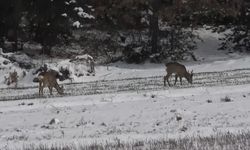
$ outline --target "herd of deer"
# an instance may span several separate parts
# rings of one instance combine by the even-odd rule
[[[167,81],[169,86],[171,86],[169,82],[169,77],[173,74],[175,74],[175,80],[174,84],[175,86],[178,78],[179,77],[181,85],[182,85],[182,80],[183,76],[187,81],[192,84],[193,72],[194,71],[189,72],[187,71],[185,66],[176,62],[172,62],[170,63],[165,64],[166,68],[167,74],[168,75],[164,76],[164,86],[166,86],[166,79]],[[48,87],[51,95],[52,95],[52,89],[55,88],[59,94],[63,94],[63,90],[64,92],[63,86],[59,86],[59,85],[57,82],[57,72],[53,71],[54,70],[49,70],[49,71],[41,73],[38,77],[39,83],[39,95],[43,95],[43,91],[44,87]]]

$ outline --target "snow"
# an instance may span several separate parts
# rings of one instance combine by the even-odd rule
[[[95,17],[94,16],[89,14],[85,12],[84,11],[82,7],[75,7],[74,10],[78,12],[77,13],[80,17],[90,19],[95,19]]]
[[[0,143],[4,143],[11,137],[20,135],[24,135],[29,139],[22,141],[8,141],[13,146],[28,143],[43,143],[55,141],[65,143],[74,141],[74,139],[83,140],[88,139],[93,142],[97,139],[101,141],[109,140],[117,137],[123,139],[147,139],[163,137],[176,137],[188,135],[208,135],[222,131],[235,131],[249,130],[250,118],[250,110],[249,112],[250,103],[248,99],[250,85],[239,86],[219,87],[208,87],[184,89],[172,89],[168,91],[159,91],[115,94],[108,94],[88,96],[82,96],[62,98],[44,99],[24,100],[25,105],[19,105],[23,101],[0,102],[0,106],[1,136]],[[221,98],[227,96],[234,100],[231,102],[221,102]],[[57,118],[56,124],[49,125],[50,119]],[[183,126],[187,128],[187,132],[179,131]],[[175,120],[177,116],[183,117],[180,121]],[[207,103],[207,99],[211,99],[213,103]],[[27,103],[35,103],[31,107]],[[49,139],[45,139],[46,135]],[[246,94],[246,97],[241,96]]]
[[[60,15],[64,16],[62,17],[67,17],[67,13],[64,13]]]
[[[81,27],[81,23],[79,21],[75,21],[73,24],[74,27],[79,28]]]
[[[83,54],[85,55],[80,55],[76,56],[76,59],[86,59],[84,60],[92,59],[93,61],[93,57],[87,54]]]
[[[227,70],[250,68],[250,56],[239,54],[228,54],[222,51],[217,51],[219,34],[213,33],[207,30],[198,30],[199,34],[203,37],[204,42],[198,43],[198,50],[194,52],[198,58],[198,62],[184,61],[180,62],[185,65],[188,70],[193,70],[196,75],[194,79],[194,84],[202,77],[197,75],[202,72],[204,77],[210,75],[203,72],[220,72],[210,79],[219,82],[214,86],[206,86],[206,84],[198,86],[185,86],[189,83],[184,82],[182,87],[178,81],[177,86],[163,88],[152,90],[135,90],[87,95],[44,98],[21,99],[16,101],[0,101],[0,150],[7,147],[15,149],[26,144],[33,144],[38,145],[41,143],[49,144],[62,143],[66,144],[77,143],[85,144],[112,141],[117,138],[126,141],[132,141],[138,139],[149,140],[147,139],[174,138],[196,135],[205,136],[222,132],[232,132],[236,133],[250,130],[250,113],[249,109],[250,105],[250,95],[249,70],[242,71],[236,70],[236,75],[231,72],[221,72]],[[129,81],[124,79],[132,78],[153,77],[165,76],[166,72],[163,64],[156,64],[146,63],[142,65],[131,65],[119,62],[107,66],[99,65],[95,68],[96,76],[90,76],[74,77],[74,82],[84,82],[72,86],[76,91],[81,85],[86,86],[82,90],[99,90],[92,87],[89,89],[90,81],[102,82],[106,81],[113,82],[118,78],[121,85]],[[63,66],[67,66],[71,71],[75,71],[77,67],[86,67],[87,66],[75,66],[67,60],[54,60],[49,67],[57,69]],[[241,78],[247,81],[243,84],[220,84],[220,80],[225,73],[234,80],[240,80]],[[31,82],[34,76],[31,71],[20,81],[19,86],[25,87],[38,85]],[[0,66],[5,68],[0,74],[0,87],[6,88],[2,81],[4,74],[8,73],[8,68],[21,69],[11,63],[7,65]],[[1,92],[3,89],[0,90],[1,96],[8,96],[16,94],[9,89],[9,92]],[[35,93],[34,90],[27,88],[26,91],[18,94],[30,93],[28,94],[38,94],[38,88]],[[7,59],[0,56],[0,64]],[[227,97],[232,101],[226,102],[222,100]],[[209,82],[206,77],[202,82]],[[118,86],[113,86],[113,88],[123,88]],[[87,54],[80,57],[86,58]],[[76,70],[84,70],[83,68],[79,68]],[[45,95],[50,94],[46,90]],[[62,83],[69,83],[69,81],[65,81]],[[21,74],[21,70],[16,72]],[[54,123],[49,123],[54,119]],[[55,97],[58,94],[54,92]]]
[[[76,3],[76,0],[70,0],[69,4],[70,3]]]

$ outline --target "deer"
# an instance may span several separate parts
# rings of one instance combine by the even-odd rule
[[[187,81],[191,84],[192,84],[193,72],[194,71],[189,72],[187,71],[185,66],[179,63],[175,62],[165,63],[167,74],[168,75],[164,76],[164,86],[166,86],[166,79],[170,87],[169,78],[174,72],[175,76],[175,82],[174,84],[175,86],[178,78],[179,77],[181,85],[182,85],[182,78],[185,77]]]
[[[52,95],[53,86],[61,96],[63,93],[63,86],[59,86],[59,84],[57,82],[57,75],[54,70],[49,70],[49,71],[41,73],[38,77],[39,85],[39,96],[43,95],[43,91],[44,87],[48,87],[50,92],[50,95]]]

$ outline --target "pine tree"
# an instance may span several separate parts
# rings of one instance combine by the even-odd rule
[[[1,46],[4,47],[4,41],[7,40],[13,43],[12,51],[16,51],[19,49],[18,44],[21,39],[20,38],[21,32],[22,30],[20,26],[22,16],[24,11],[23,2],[22,0],[10,0],[8,1],[0,1],[0,28]]]
[[[223,50],[227,50],[230,52],[238,51],[239,52],[250,52],[250,2],[244,1],[243,0],[240,4],[239,16],[238,14],[236,18],[235,16],[235,21],[233,22],[229,25],[224,27],[222,31],[223,31],[227,30],[227,34],[226,32],[224,38],[221,38],[222,41],[220,49]]]
[[[51,47],[57,44],[66,43],[69,38],[71,37],[73,28],[77,28],[82,26],[81,19],[91,19],[94,17],[85,12],[84,8],[88,8],[85,3],[81,1],[71,0],[30,0],[28,7],[28,13],[27,18],[29,18],[29,29],[30,35],[32,35],[31,39],[39,43],[43,46],[43,53],[50,55]]]

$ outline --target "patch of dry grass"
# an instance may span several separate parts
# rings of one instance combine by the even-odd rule
[[[71,144],[73,145],[54,145],[50,146],[46,145],[27,145],[23,147],[23,150],[143,150],[158,150],[162,149],[167,150],[250,150],[250,132],[246,133],[233,134],[231,133],[218,133],[218,134],[206,137],[188,137],[176,139],[162,139],[158,140],[140,141],[136,141],[128,143],[121,142],[119,139],[116,139],[115,142],[106,142],[105,144],[95,143],[89,145],[85,145],[84,143],[77,145]]]

